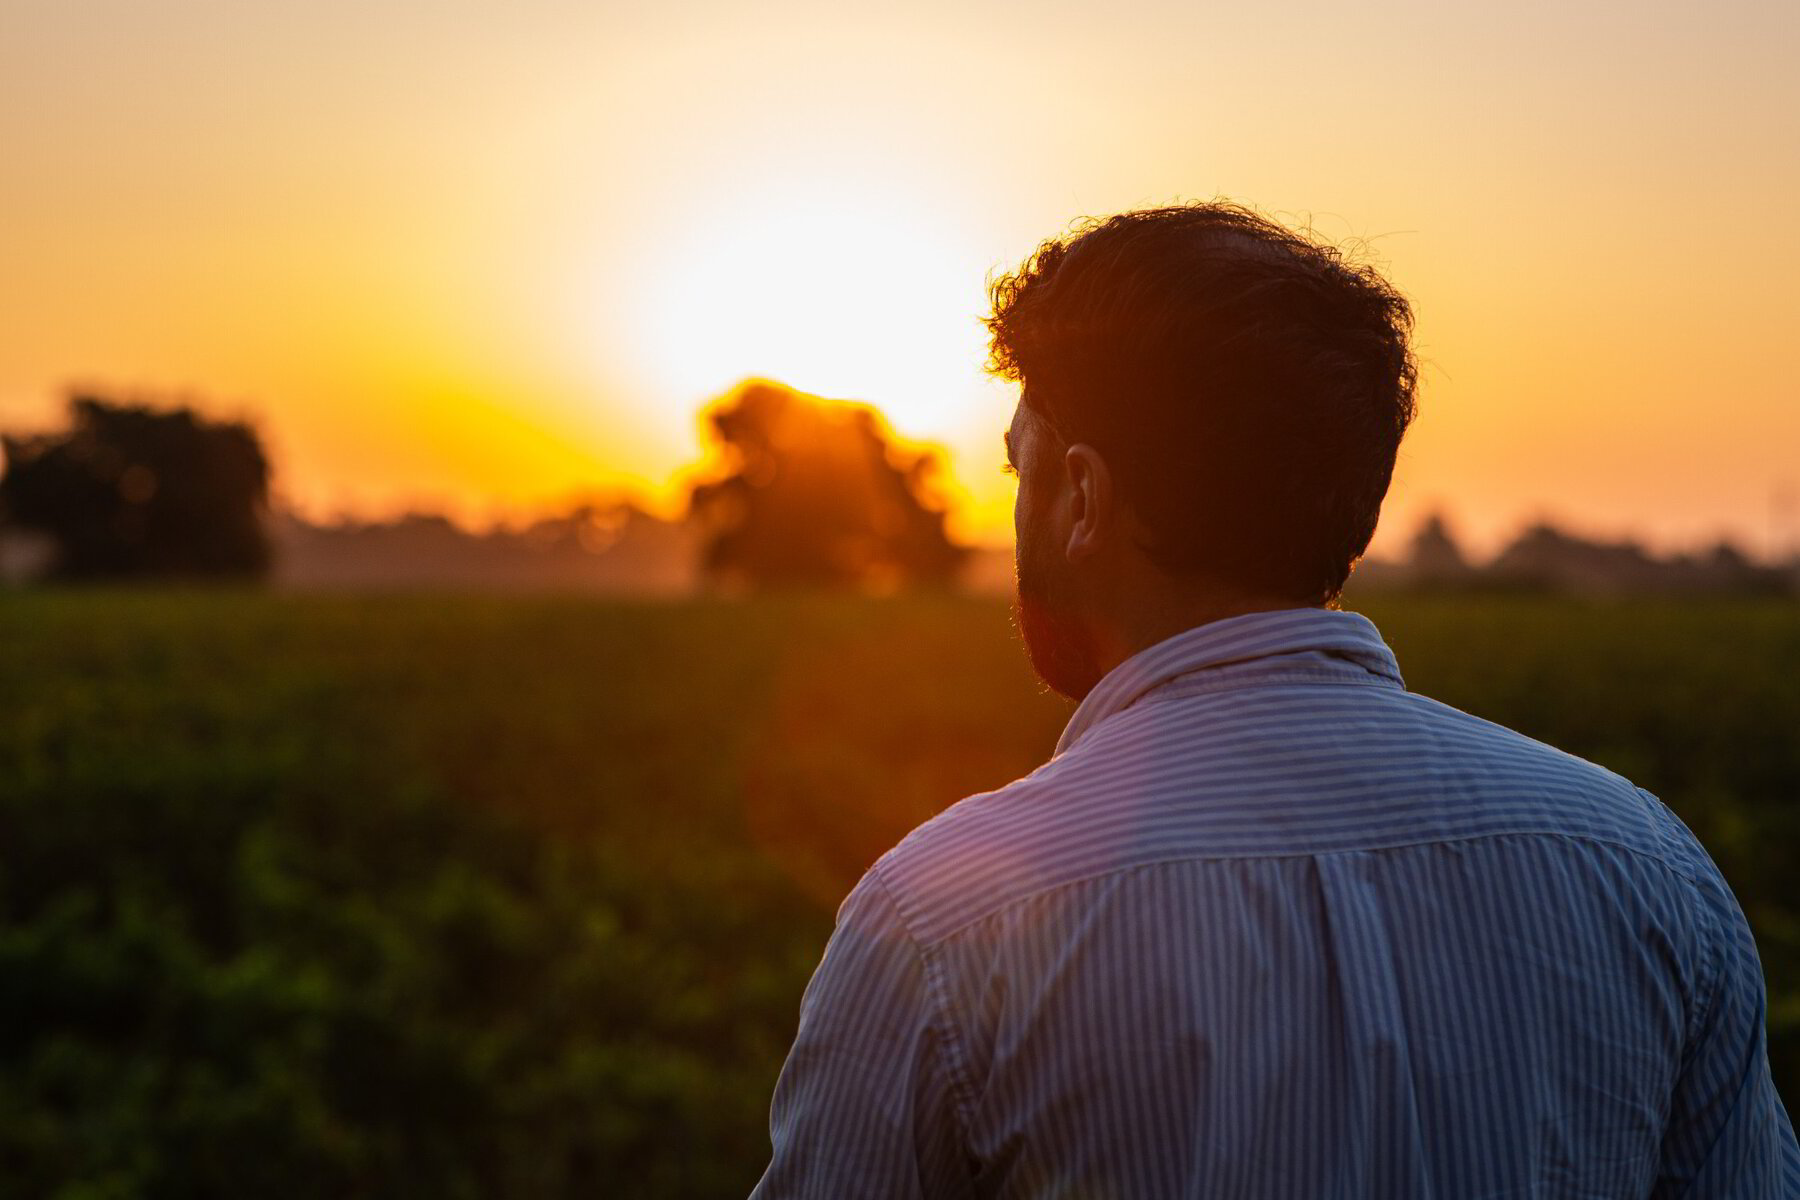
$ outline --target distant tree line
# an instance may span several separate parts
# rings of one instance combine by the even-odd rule
[[[1774,565],[1759,563],[1724,538],[1699,552],[1657,556],[1635,540],[1602,541],[1580,537],[1541,520],[1527,524],[1487,564],[1476,564],[1466,555],[1441,511],[1427,515],[1410,542],[1406,554],[1398,562],[1370,561],[1359,565],[1354,577],[1362,587],[1431,591],[1532,592],[1595,595],[1622,594],[1683,594],[1800,595],[1800,561]]]
[[[936,485],[937,456],[901,447],[873,408],[807,395],[769,380],[749,380],[720,398],[707,413],[714,443],[710,465],[690,488],[684,517],[667,522],[626,501],[584,502],[520,528],[474,533],[435,513],[322,525],[269,509],[270,464],[256,431],[245,423],[208,419],[185,405],[122,402],[83,392],[70,397],[66,429],[34,435],[0,435],[0,580],[28,573],[57,582],[154,579],[273,580],[282,585],[682,592],[703,584],[735,591],[796,587],[875,591],[956,585],[977,568],[996,589],[1010,586],[1010,563],[951,540]],[[1440,511],[1424,519],[1400,561],[1364,559],[1352,579],[1356,590],[1507,591],[1577,594],[1697,594],[1800,595],[1800,561],[1763,565],[1725,539],[1697,553],[1657,557],[1637,541],[1591,541],[1541,521],[1529,524],[1489,563],[1472,563]],[[8,530],[34,537],[43,549],[33,570],[20,571],[9,556]]]
[[[944,510],[931,496],[937,460],[930,452],[902,450],[872,408],[809,396],[770,381],[749,381],[724,396],[709,412],[716,459],[702,481],[692,487],[684,521],[663,522],[631,504],[583,505],[516,530],[471,534],[439,515],[415,514],[393,521],[319,525],[269,510],[270,466],[256,432],[246,424],[209,420],[187,406],[124,403],[85,393],[71,397],[67,429],[44,434],[0,437],[6,468],[0,476],[0,576],[9,575],[4,535],[9,530],[37,537],[49,550],[36,575],[52,581],[212,578],[352,586],[555,587],[676,591],[697,582],[744,589],[795,587],[883,590],[954,583],[969,552],[946,533]]]
[[[308,590],[393,590],[444,589],[497,592],[555,591],[669,596],[691,592],[697,584],[694,530],[682,522],[664,520],[624,498],[583,500],[562,512],[519,525],[502,525],[477,533],[440,514],[414,512],[388,519],[316,522],[285,512],[274,515],[273,536],[277,554],[271,580],[279,586]]]

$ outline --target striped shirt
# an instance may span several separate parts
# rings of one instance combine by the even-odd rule
[[[851,892],[802,1002],[798,1033],[774,1092],[773,1157],[754,1197],[1215,1197],[1238,1198],[1800,1197],[1800,1151],[1766,1061],[1764,979],[1748,926],[1728,886],[1690,831],[1658,798],[1605,768],[1407,690],[1394,657],[1370,619],[1347,611],[1299,608],[1233,616],[1183,631],[1120,664],[1079,704],[1050,761],[1020,780],[954,804],[883,855]]]

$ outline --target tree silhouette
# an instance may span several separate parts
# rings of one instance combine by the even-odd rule
[[[1430,587],[1451,586],[1470,582],[1474,574],[1450,527],[1447,519],[1441,511],[1432,511],[1421,523],[1411,541],[1406,561],[1411,581],[1415,586]]]
[[[899,451],[877,413],[868,407],[817,398],[769,381],[751,379],[716,402],[708,415],[727,474],[691,489],[688,515],[704,532],[702,568],[711,580],[757,587],[811,585],[885,590],[913,584],[944,584],[953,581],[968,551],[946,536],[943,512],[927,501],[930,479],[937,465],[934,455]]]
[[[49,575],[66,581],[118,578],[260,576],[269,566],[270,552],[264,522],[269,468],[256,434],[244,424],[206,421],[187,407],[162,410],[77,394],[70,399],[70,424],[67,431],[31,437],[0,436],[7,464],[0,482],[0,521],[48,535],[56,549]]]

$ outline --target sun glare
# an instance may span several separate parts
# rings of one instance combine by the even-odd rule
[[[750,375],[776,379],[808,392],[876,404],[903,435],[920,438],[956,437],[981,393],[983,264],[929,206],[799,187],[719,196],[675,225],[662,241],[636,310],[643,369],[667,394],[698,404]]]

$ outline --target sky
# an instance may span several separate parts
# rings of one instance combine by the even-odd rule
[[[899,435],[942,448],[955,533],[996,544],[1010,538],[1011,483],[999,471],[1013,389],[982,375],[987,280],[1080,216],[1222,195],[1359,249],[1414,303],[1420,413],[1403,446],[1374,551],[1398,552],[1426,512],[1442,509],[1472,551],[1486,554],[1529,519],[1680,550],[1728,535],[1758,555],[1800,544],[1800,391],[1793,380],[1800,232],[1789,215],[1800,177],[1800,6],[1775,2],[1457,5],[1430,3],[1240,5],[915,2],[909,4],[404,0],[8,0],[0,17],[0,431],[53,427],[71,387],[186,403],[256,424],[273,453],[276,497],[314,517],[431,507],[480,525],[588,496],[632,493],[671,515],[707,448],[699,410],[739,379],[755,375],[882,407]]]

